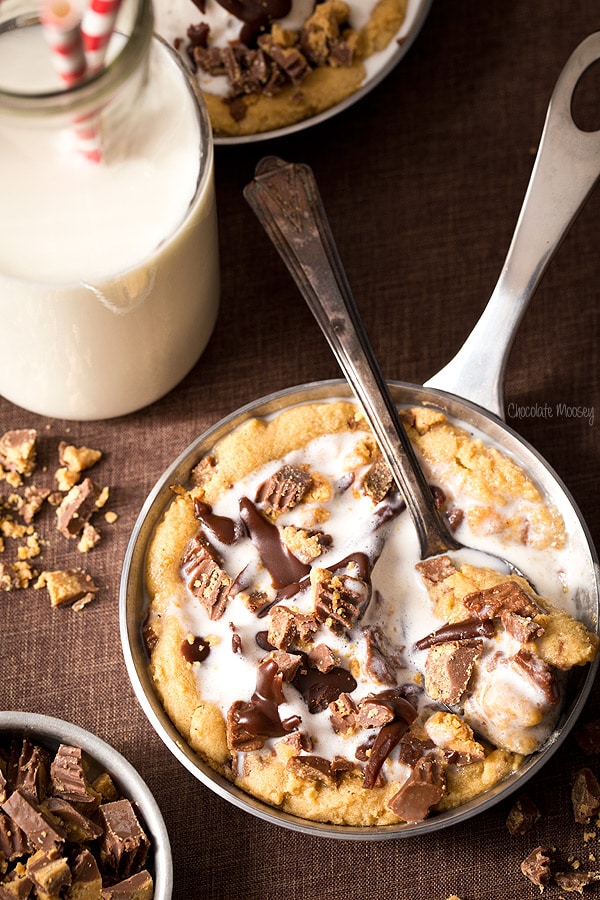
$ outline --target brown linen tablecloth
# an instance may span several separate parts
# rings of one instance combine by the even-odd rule
[[[459,826],[416,839],[364,843],[313,838],[265,823],[216,796],[181,767],[152,730],[130,686],[121,652],[117,604],[120,571],[129,535],[145,496],[167,465],[207,426],[252,399],[300,382],[338,377],[337,365],[284,267],[241,196],[258,160],[267,153],[313,166],[350,281],[386,377],[422,384],[453,356],[481,312],[499,274],[527,184],[551,92],[564,63],[580,41],[600,27],[597,3],[523,0],[435,0],[419,38],[391,75],[359,103],[315,128],[272,142],[216,149],[223,282],[221,315],[211,343],[194,370],[171,394],[149,408],[118,420],[84,423],[49,420],[0,401],[0,428],[36,427],[40,434],[40,459],[53,471],[59,439],[100,449],[106,454],[93,476],[112,490],[108,508],[119,514],[115,524],[102,526],[103,541],[82,560],[101,586],[97,599],[81,612],[51,608],[45,592],[28,589],[0,595],[1,707],[37,711],[68,719],[108,740],[137,767],[158,798],[173,844],[176,900],[337,900],[350,894],[358,900],[444,900],[454,893],[464,900],[510,900],[539,897],[539,890],[521,875],[520,862],[536,845],[555,846],[562,857],[580,861],[582,868],[600,869],[600,830],[574,825],[569,795],[574,772],[585,763],[599,773],[600,759],[584,756],[571,735],[527,788],[543,815],[527,835],[511,838],[505,825],[510,800]],[[506,381],[507,422],[539,450],[567,484],[597,540],[600,533],[598,458],[600,419],[599,357],[600,195],[594,194],[567,237],[524,318],[510,358]],[[55,534],[34,564],[40,569],[83,563],[73,546]],[[581,720],[599,717],[598,698],[592,696]],[[548,404],[552,417],[521,410]],[[600,126],[600,91],[590,108]],[[559,405],[589,412],[579,417],[566,414]],[[584,894],[599,896],[600,885],[591,885]],[[562,896],[555,885],[544,896]]]

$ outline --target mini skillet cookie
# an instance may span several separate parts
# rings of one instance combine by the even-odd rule
[[[338,104],[356,92],[364,82],[370,62],[392,44],[406,17],[408,0],[264,0],[202,0],[193,4],[188,0],[164,0],[156,9],[157,31],[177,48],[194,70],[205,96],[216,135],[239,136],[270,131],[303,121]]]
[[[145,629],[152,678],[163,705],[186,740],[214,769],[257,798],[301,817],[342,824],[366,825],[416,821],[474,797],[514,771],[550,732],[561,704],[563,673],[594,658],[597,638],[562,609],[499,573],[456,565],[447,557],[422,566],[414,528],[363,418],[353,403],[335,402],[294,407],[266,421],[251,420],[222,440],[194,469],[191,489],[175,487],[175,498],[158,527],[149,548],[147,576],[152,601]],[[491,465],[500,474],[510,462],[439,414],[414,409],[403,414],[415,445],[432,430],[439,445],[459,444],[476,472]],[[563,568],[568,559],[568,543],[560,517],[529,489],[528,516],[545,524],[542,536],[532,528],[522,533],[546,547],[531,549],[543,565]],[[432,485],[441,513],[468,529],[470,511],[482,501],[477,477],[471,494],[451,476]],[[512,720],[492,729],[496,711],[493,699],[508,683],[516,698]],[[510,463],[510,489],[517,493],[530,484],[527,474]],[[505,493],[491,487],[484,498],[489,510],[509,503]],[[498,528],[510,545],[513,524],[499,517]],[[568,649],[557,637],[568,633]]]

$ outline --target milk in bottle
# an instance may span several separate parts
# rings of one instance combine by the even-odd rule
[[[85,420],[120,416],[149,404],[173,388],[195,364],[213,331],[219,303],[219,268],[211,134],[205,110],[175,55],[151,33],[151,11],[147,0],[139,0],[130,33],[117,28],[110,45],[108,68],[87,82],[66,91],[55,73],[40,24],[0,29],[0,320],[2,324],[2,351],[0,355],[0,393],[23,408],[53,417]],[[100,130],[102,157],[99,163],[91,162],[78,152],[76,123],[92,115]]]

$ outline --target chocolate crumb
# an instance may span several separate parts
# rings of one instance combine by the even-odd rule
[[[552,876],[550,851],[542,846],[538,846],[521,862],[521,870],[524,876],[530,880],[533,884],[543,888],[549,884]]]
[[[509,812],[506,822],[507,829],[511,835],[524,835],[540,818],[540,812],[533,800],[527,795],[521,795],[516,801]]]
[[[36,463],[37,441],[37,433],[35,429],[16,429],[7,431],[0,437],[0,466],[3,470],[21,475],[30,476],[34,470]]]
[[[41,573],[35,585],[36,589],[46,588],[50,597],[51,606],[56,607],[78,603],[87,603],[91,601],[99,589],[88,572],[80,569],[66,569],[68,570],[45,571]]]
[[[574,871],[572,872],[557,872],[554,877],[560,889],[568,893],[573,892],[583,893],[583,888],[590,884],[600,881],[600,871]]]
[[[587,824],[593,816],[600,811],[600,785],[594,773],[587,767],[583,767],[576,773],[572,789],[571,796],[574,817],[576,822],[580,824]]]

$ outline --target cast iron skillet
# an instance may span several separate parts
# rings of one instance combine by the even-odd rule
[[[493,442],[525,468],[563,518],[570,543],[581,558],[578,587],[573,598],[576,615],[592,630],[598,631],[600,574],[597,555],[586,525],[565,485],[538,452],[503,422],[502,384],[506,357],[519,320],[550,259],[600,174],[600,133],[580,132],[571,119],[572,92],[584,71],[600,56],[600,32],[587,38],[569,58],[553,93],[534,171],[502,274],[488,306],[468,339],[453,361],[423,386],[391,381],[387,386],[396,406],[431,405]],[[571,675],[562,714],[550,738],[513,775],[456,809],[448,810],[416,824],[364,827],[334,825],[297,818],[258,801],[215,773],[184,741],[164,710],[152,686],[141,629],[149,601],[145,586],[145,560],[148,541],[172,498],[171,485],[188,483],[192,467],[224,436],[250,418],[269,416],[293,405],[354,396],[346,380],[335,380],[304,384],[260,398],[222,419],[186,448],[161,477],[147,499],[134,527],[124,562],[120,592],[120,622],[123,653],[134,690],[150,722],[172,753],[195,777],[221,797],[261,819],[302,833],[341,839],[378,840],[419,835],[457,824],[491,807],[523,784],[546,763],[571,730],[590,693],[600,660]],[[274,203],[279,222],[282,202],[298,240],[295,251],[319,235],[329,237],[327,224],[315,233],[313,216],[300,204],[294,186],[298,168],[267,157],[259,166],[256,179]],[[337,277],[344,277],[332,241],[325,240],[327,267],[333,265]],[[289,233],[277,239],[277,248],[289,253]],[[307,275],[293,272],[303,291]]]

